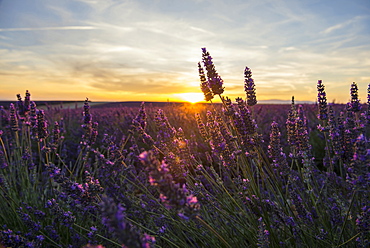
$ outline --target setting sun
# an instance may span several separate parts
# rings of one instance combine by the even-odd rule
[[[191,103],[195,103],[199,102],[204,101],[204,94],[202,93],[180,93],[182,94],[177,94],[177,96],[183,100],[184,100]]]

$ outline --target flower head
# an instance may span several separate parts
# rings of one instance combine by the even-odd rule
[[[207,101],[209,101],[213,99],[214,97],[212,92],[210,88],[207,80],[205,76],[203,68],[200,63],[198,63],[198,67],[201,84],[200,85],[201,89],[204,94],[206,102]]]
[[[318,119],[322,120],[326,120],[328,115],[327,112],[327,100],[326,96],[325,87],[322,83],[322,80],[318,80],[317,86],[318,94],[318,102],[319,110]]]
[[[252,77],[252,73],[250,68],[246,67],[244,71],[244,75],[245,79],[244,83],[244,87],[247,97],[247,105],[250,106],[257,104],[256,94],[255,85],[254,81]]]
[[[207,72],[208,83],[211,90],[214,95],[220,95],[224,92],[223,81],[221,78],[218,74],[212,61],[212,58],[206,48],[202,48],[202,56],[203,62]]]
[[[354,81],[351,85],[350,93],[351,95],[351,100],[350,107],[353,112],[358,112],[360,111],[362,107],[358,98],[358,87],[356,83]]]

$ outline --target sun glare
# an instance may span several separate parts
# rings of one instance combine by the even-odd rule
[[[181,99],[194,104],[195,103],[204,101],[204,94],[202,93],[180,93],[182,94],[177,94],[177,96],[181,98]]]

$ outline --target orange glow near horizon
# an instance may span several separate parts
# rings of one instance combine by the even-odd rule
[[[202,93],[182,93],[180,94],[176,94],[176,96],[177,96],[183,100],[184,100],[190,103],[195,104],[193,103],[203,102],[204,100],[204,94]]]

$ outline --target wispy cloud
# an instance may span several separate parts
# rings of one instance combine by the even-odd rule
[[[327,28],[320,33],[324,34],[328,34],[333,32],[334,31],[342,29],[347,28],[351,25],[353,24],[354,25],[359,24],[359,22],[363,21],[367,21],[365,20],[370,18],[369,17],[363,16],[356,16],[352,18],[343,22],[337,24],[329,27]],[[350,30],[352,29],[348,29],[346,30]]]
[[[22,28],[0,28],[0,32],[10,32],[27,31],[40,31],[59,30],[89,30],[96,29],[96,27],[86,26],[65,26],[63,27],[40,27]]]

